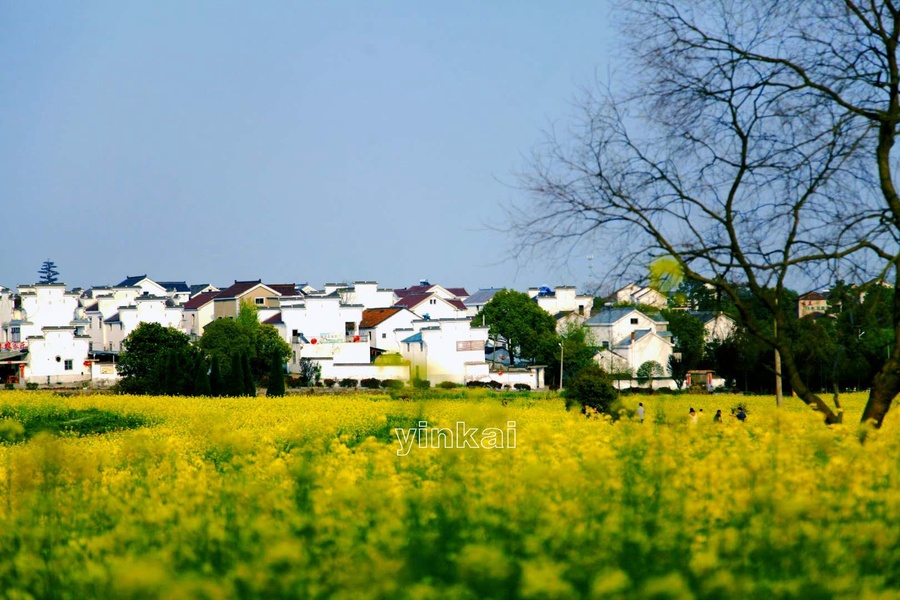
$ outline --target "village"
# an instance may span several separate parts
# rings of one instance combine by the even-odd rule
[[[298,373],[304,360],[314,363],[322,379],[426,379],[435,384],[449,382],[462,385],[477,382],[538,390],[547,388],[547,365],[512,363],[502,340],[489,340],[488,329],[471,320],[500,290],[496,287],[469,292],[463,287],[447,287],[424,280],[403,289],[381,288],[376,282],[326,283],[320,290],[308,285],[265,283],[261,280],[236,280],[231,286],[190,285],[182,281],[157,281],[145,275],[127,276],[116,285],[70,290],[61,282],[20,285],[14,290],[0,286],[0,377],[7,388],[107,388],[118,382],[117,359],[126,338],[143,322],[175,328],[196,341],[213,320],[236,318],[242,303],[252,303],[261,322],[273,325],[293,352],[285,367],[288,374]],[[558,332],[572,326],[587,328],[587,337],[596,348],[595,361],[608,372],[633,374],[647,361],[667,366],[675,344],[665,322],[658,314],[649,316],[639,309],[643,306],[665,307],[667,298],[651,287],[630,284],[616,291],[603,306],[596,306],[595,298],[570,286],[528,288],[527,294],[537,306],[556,319]],[[696,313],[703,322],[707,339],[725,339],[733,333],[736,322],[725,314]],[[655,387],[676,387],[668,375],[661,372]],[[703,374],[709,387],[720,383],[712,372]],[[399,355],[400,361],[377,360],[384,355]],[[633,385],[627,378],[618,385]]]

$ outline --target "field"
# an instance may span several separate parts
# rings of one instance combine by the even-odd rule
[[[857,424],[865,396],[844,396],[848,426],[830,428],[793,398],[779,412],[772,397],[659,395],[625,398],[631,408],[642,399],[648,409],[645,423],[583,418],[553,396],[475,391],[422,401],[365,396],[292,396],[276,399],[204,399],[115,396],[57,396],[50,392],[0,392],[0,516],[0,597],[7,598],[766,598],[898,598],[900,587],[900,407],[861,445]],[[479,434],[453,440],[455,448],[421,447],[422,429],[464,427]],[[738,402],[749,409],[745,424],[729,416]],[[493,441],[516,447],[488,448],[484,428],[497,428]],[[696,425],[686,419],[691,406],[705,411]],[[727,416],[722,424],[711,423],[716,408]],[[402,449],[394,428],[410,443]]]

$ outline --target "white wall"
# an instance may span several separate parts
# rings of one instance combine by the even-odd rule
[[[456,383],[465,383],[467,375],[475,369],[474,365],[481,363],[487,364],[484,360],[484,345],[487,340],[488,328],[470,326],[470,319],[423,320],[414,322],[413,327],[418,328],[423,342],[401,343],[401,355],[410,361],[410,376],[428,380],[435,384],[445,381],[452,381]]]
[[[40,385],[55,384],[70,384],[90,380],[90,367],[85,367],[83,363],[87,360],[89,340],[86,336],[75,336],[75,327],[46,327],[42,336],[33,336],[28,339],[29,348],[28,361],[24,372],[26,383],[36,383]]]

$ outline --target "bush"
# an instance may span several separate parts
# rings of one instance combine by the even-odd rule
[[[466,387],[471,388],[485,388],[489,387],[488,383],[486,382],[473,380],[466,383]]]
[[[420,390],[430,389],[432,383],[428,380],[422,379],[413,379],[412,384],[413,388]]]
[[[31,390],[37,390],[38,388],[38,383],[30,382],[26,384],[26,389]]]
[[[323,380],[324,386],[327,388],[332,388],[337,382],[335,379],[331,378],[327,378]]]
[[[502,383],[497,381],[492,380],[487,383],[488,388],[489,387],[495,390],[500,390],[504,387]]]
[[[6,390],[14,390],[15,388],[14,384],[12,383],[7,382],[4,386]]]
[[[358,386],[359,380],[352,378],[342,378],[339,382],[340,388],[354,388]]]
[[[516,383],[513,388],[519,391],[529,391],[532,389],[530,385],[522,383]]]
[[[381,387],[381,381],[376,378],[365,378],[360,381],[360,386],[367,389],[377,389]]]
[[[387,379],[381,381],[381,386],[386,389],[394,390],[398,390],[402,389],[405,385],[403,381],[395,379]]]
[[[596,365],[591,365],[578,372],[575,377],[571,379],[563,392],[567,410],[571,410],[572,407],[580,404],[582,414],[589,414],[588,409],[593,409],[600,413],[609,414],[617,397],[617,392],[611,383],[607,374]]]
[[[440,388],[441,389],[454,389],[460,386],[457,384],[451,381],[444,381],[439,383],[436,387]]]

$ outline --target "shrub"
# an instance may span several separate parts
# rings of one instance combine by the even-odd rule
[[[324,386],[327,388],[332,388],[337,382],[335,379],[331,378],[327,378],[323,380]]]
[[[488,382],[487,381],[487,386],[495,390],[501,390],[503,386],[503,384],[502,383],[497,381],[492,380]]]
[[[436,387],[440,388],[441,389],[454,389],[460,386],[452,381],[441,381]]]
[[[488,383],[481,381],[474,380],[466,383],[466,387],[471,388],[485,388],[489,387]]]
[[[381,387],[381,382],[376,378],[365,378],[360,381],[360,386],[367,389],[377,389]]]
[[[7,382],[4,386],[6,390],[14,390],[15,388],[14,384],[12,383]]]
[[[426,389],[430,389],[432,383],[428,380],[422,379],[413,379],[412,384],[413,388],[421,390]]]
[[[402,389],[405,385],[403,381],[395,379],[387,379],[381,381],[381,387],[392,390],[398,390]]]
[[[617,394],[606,373],[596,365],[591,365],[578,372],[575,377],[571,379],[563,392],[567,410],[571,410],[572,407],[580,404],[582,414],[588,414],[589,408],[604,414],[610,414],[614,402],[617,398]]]
[[[26,384],[26,389],[31,390],[37,390],[38,388],[38,383],[30,382]]]
[[[513,388],[519,391],[529,391],[532,389],[530,385],[522,383],[516,383]]]
[[[352,378],[342,378],[339,382],[340,388],[354,388],[358,386],[359,380]]]

